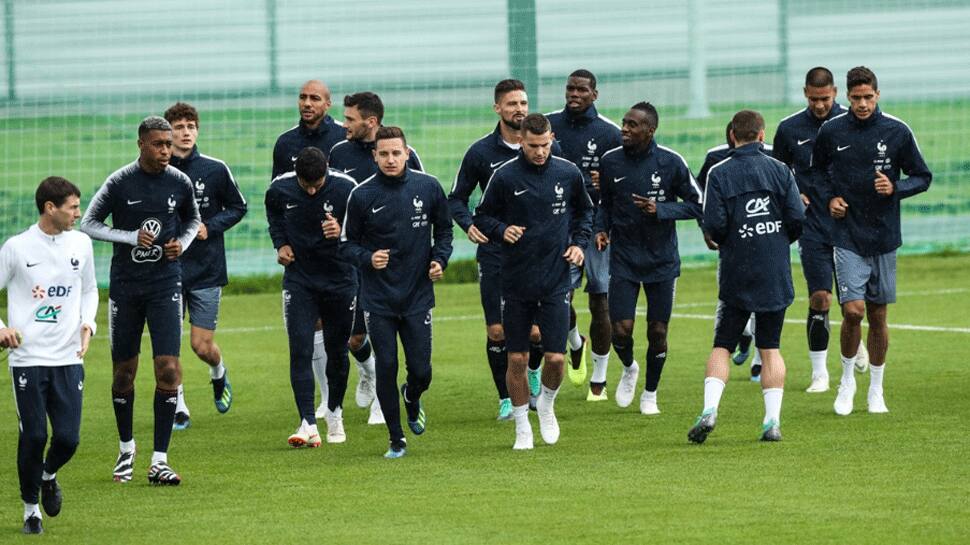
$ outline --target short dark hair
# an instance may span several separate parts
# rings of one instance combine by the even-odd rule
[[[850,90],[854,87],[860,85],[870,85],[876,92],[878,89],[878,83],[877,78],[873,71],[864,66],[858,66],[849,70],[847,74],[847,80],[846,91]]]
[[[181,102],[177,102],[166,110],[163,115],[165,119],[170,123],[183,119],[194,122],[198,127],[199,123],[199,117],[196,108],[187,103]]]
[[[302,149],[297,156],[294,169],[298,178],[306,182],[315,182],[326,176],[327,172],[327,163],[328,159],[327,154],[318,148],[310,146]]]
[[[571,78],[584,78],[589,80],[591,89],[596,89],[597,80],[594,74],[588,70],[584,69],[577,69],[572,72],[569,76]]]
[[[832,72],[828,69],[822,66],[818,66],[811,69],[806,73],[805,82],[805,86],[808,87],[822,88],[834,85],[834,80]]]
[[[56,207],[63,205],[67,198],[72,195],[80,198],[81,194],[79,188],[74,184],[65,178],[57,176],[50,176],[41,181],[35,193],[35,200],[39,215],[44,212],[44,206],[46,202],[51,202]]]
[[[733,121],[729,121],[726,126],[725,135],[725,140],[729,148],[733,148],[734,144],[731,138],[732,122]]]
[[[171,125],[167,120],[160,116],[152,115],[143,119],[138,128],[138,135],[139,139],[143,137],[152,130],[173,131]]]
[[[545,134],[551,130],[551,125],[548,119],[543,114],[533,113],[526,116],[522,121],[520,130],[522,134],[529,133],[539,135]]]
[[[405,134],[401,128],[394,126],[382,126],[377,130],[375,142],[388,139],[401,139],[406,148],[407,144]]]
[[[379,96],[372,92],[366,91],[345,96],[343,102],[344,107],[356,107],[364,117],[376,117],[379,123],[383,120],[384,112],[384,106]]]
[[[648,121],[653,129],[658,128],[659,122],[659,116],[657,110],[650,102],[642,101],[633,105],[630,109],[636,109],[644,112],[647,116]]]
[[[497,105],[501,98],[506,94],[513,91],[526,91],[525,85],[522,81],[515,79],[505,79],[500,81],[495,85],[494,92],[494,101]]]
[[[758,135],[765,127],[765,123],[761,114],[752,110],[741,110],[734,115],[731,124],[735,139],[735,143],[749,143],[757,140]]]

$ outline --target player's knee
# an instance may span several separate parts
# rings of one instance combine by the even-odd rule
[[[430,365],[423,367],[409,370],[408,372],[409,380],[412,379],[426,389],[430,385],[432,378],[432,370]]]
[[[191,347],[194,353],[201,358],[204,358],[212,353],[214,346],[214,341],[211,339],[202,339],[196,338],[191,340]]]
[[[505,340],[503,325],[499,324],[493,324],[488,326],[487,327],[487,336],[490,341],[496,342],[500,342]]]
[[[647,338],[648,336],[648,342],[651,347],[663,349],[666,347],[667,339],[667,324],[663,322],[650,322],[648,325]]]
[[[509,353],[508,362],[508,367],[511,372],[520,373],[524,373],[529,361],[528,353],[520,353],[517,352],[513,353]]]
[[[180,372],[177,359],[173,357],[162,357],[157,359],[155,364],[156,372],[156,381],[159,387],[167,389],[173,389],[177,388],[180,381]]]
[[[860,324],[864,317],[864,306],[853,304],[857,302],[851,302],[843,306],[843,320],[853,325]]]
[[[622,321],[612,323],[612,333],[611,340],[614,345],[625,345],[629,343],[633,327],[632,322],[628,321]]]
[[[827,311],[830,309],[832,294],[827,291],[816,291],[811,294],[809,299],[810,309],[817,311]]]
[[[134,366],[126,365],[115,366],[113,371],[112,388],[114,392],[123,393],[127,393],[133,389],[135,377],[135,370]]]
[[[545,353],[545,360],[546,364],[554,366],[558,366],[564,364],[564,354],[556,353]]]
[[[589,294],[589,306],[591,314],[591,319],[596,320],[608,320],[609,318],[608,313],[609,311],[607,295],[605,294]]]
[[[61,451],[66,454],[71,455],[75,452],[79,444],[79,435],[75,433],[54,432],[52,439],[52,446],[56,444]]]
[[[24,430],[21,434],[20,439],[28,450],[39,451],[43,452],[48,438],[46,429],[37,429],[35,430]]]
[[[541,336],[541,332],[539,331],[538,327],[533,327],[530,333],[530,342],[533,344],[540,344],[542,340]]]
[[[352,335],[348,342],[348,346],[351,351],[356,351],[360,349],[364,344],[366,336],[364,335]]]

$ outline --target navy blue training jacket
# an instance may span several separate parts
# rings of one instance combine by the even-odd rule
[[[863,256],[872,256],[890,252],[901,246],[900,200],[927,191],[933,177],[923,158],[912,131],[903,121],[884,113],[878,107],[868,119],[860,120],[850,111],[825,122],[819,130],[812,160],[812,173],[820,192],[820,198],[827,204],[833,197],[840,196],[849,204],[846,217],[832,221],[832,244]],[[877,194],[874,187],[875,171],[878,167],[895,185],[895,192],[887,197]],[[905,173],[908,178],[901,178],[901,173]]]
[[[377,164],[373,156],[376,142],[366,142],[355,140],[343,140],[334,145],[330,150],[328,163],[330,168],[340,171],[360,183],[375,174],[378,169]],[[412,170],[423,171],[423,166],[417,153],[412,147],[408,146],[410,154],[406,166]]]
[[[593,104],[587,110],[577,115],[572,114],[567,108],[546,114],[551,124],[556,139],[562,147],[563,157],[575,163],[582,173],[585,185],[595,207],[599,202],[599,193],[593,186],[589,171],[600,169],[600,159],[605,152],[622,145],[620,126],[599,113]]]
[[[764,155],[756,142],[734,149],[728,158],[711,168],[705,193],[703,223],[704,229],[719,246],[719,299],[734,307],[751,312],[769,312],[787,308],[794,299],[790,260],[790,244],[799,238],[805,217],[804,209],[792,172],[784,163]]]
[[[307,147],[315,147],[326,153],[330,151],[335,144],[345,139],[346,129],[329,115],[325,115],[323,119],[316,129],[309,129],[301,119],[298,125],[280,134],[274,147],[273,156],[273,163],[271,180],[287,172],[293,171],[296,158],[300,151]]]
[[[422,172],[407,169],[402,177],[391,178],[379,172],[356,187],[350,196],[341,236],[348,259],[358,267],[362,278],[359,301],[364,311],[387,316],[403,316],[426,312],[435,305],[432,282],[427,275],[431,261],[438,261],[446,269],[452,250],[452,222],[443,190],[435,177]],[[371,264],[372,253],[382,249],[389,249],[389,260],[386,268],[376,271]]]

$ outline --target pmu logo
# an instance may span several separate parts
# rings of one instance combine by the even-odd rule
[[[35,321],[43,323],[58,323],[58,316],[62,310],[62,306],[43,305],[39,307],[35,313]]]
[[[652,174],[651,179],[653,189],[658,189],[660,186],[662,179],[658,174],[656,171]]]
[[[876,148],[878,152],[879,157],[886,157],[887,145],[881,140],[876,144]]]
[[[134,247],[131,251],[131,259],[136,263],[156,262],[160,260],[163,252],[161,246],[153,245],[147,248],[139,246]],[[140,229],[145,230],[151,234],[156,240],[161,233],[162,227],[161,222],[156,218],[148,218],[142,222]],[[169,203],[173,202],[170,198]]]
[[[769,215],[770,211],[769,212],[770,196],[760,198],[755,197],[751,199],[746,203],[745,208],[748,218]]]

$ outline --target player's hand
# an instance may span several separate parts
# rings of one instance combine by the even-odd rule
[[[182,251],[182,246],[180,242],[176,239],[172,238],[163,246],[164,254],[169,261],[175,261],[181,255]]]
[[[603,232],[600,232],[595,235],[595,242],[597,250],[602,251],[608,246],[610,242],[607,233]]]
[[[431,261],[428,274],[430,279],[434,282],[440,280],[443,276],[444,271],[441,265],[438,261]]]
[[[322,227],[325,238],[332,239],[338,238],[341,233],[341,229],[340,225],[334,217],[330,213],[326,213],[326,219],[322,223]]]
[[[378,251],[373,252],[371,259],[372,267],[376,270],[380,270],[386,268],[388,264],[389,260],[389,249],[376,250]]]
[[[154,235],[147,230],[143,228],[138,231],[137,245],[141,247],[147,248],[151,247],[155,239]]]
[[[0,331],[0,347],[5,348],[19,348],[22,338],[21,334],[15,328],[2,328]]]
[[[471,225],[466,233],[469,240],[473,243],[477,244],[481,244],[488,243],[489,239],[474,225]]]
[[[523,235],[526,228],[524,227],[513,225],[511,225],[506,228],[503,235],[503,239],[506,243],[513,244],[520,240]]]
[[[808,207],[810,204],[810,200],[808,196],[801,192],[800,197],[802,202],[805,207]]]
[[[600,175],[599,171],[592,170],[589,171],[591,182],[593,186],[596,190],[600,190]]]
[[[894,192],[894,186],[888,177],[880,170],[876,170],[876,173],[874,181],[874,186],[877,193],[882,196],[891,196]]]
[[[296,259],[295,255],[290,245],[282,245],[278,250],[278,254],[277,263],[285,267],[293,263]]]
[[[578,266],[582,266],[584,260],[584,256],[583,252],[581,248],[575,245],[570,245],[567,249],[563,255],[569,263]]]
[[[204,223],[200,223],[200,226],[196,236],[197,240],[207,240],[208,236],[208,231],[206,226]]]
[[[840,196],[831,199],[829,203],[829,209],[831,216],[837,219],[845,218],[848,206],[847,202]]]
[[[636,194],[632,194],[632,198],[635,205],[638,208],[646,214],[651,215],[656,215],[656,202],[654,198],[648,198]]]
[[[77,353],[77,358],[83,358],[88,350],[89,346],[90,339],[92,335],[92,331],[88,325],[82,325],[80,332],[80,340],[81,344],[80,349]]]
[[[707,232],[703,232],[704,241],[706,245],[709,250],[716,251],[719,249],[719,245],[715,242],[713,240]]]

